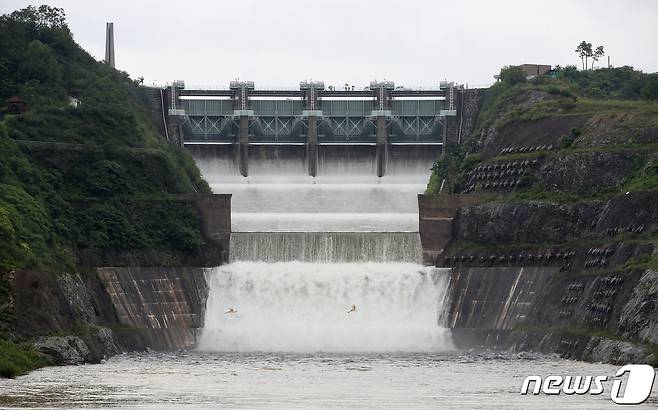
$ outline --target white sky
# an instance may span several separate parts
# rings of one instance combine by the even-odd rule
[[[243,0],[239,1],[183,0],[176,1],[136,0],[71,0],[38,2],[64,8],[76,40],[98,60],[104,57],[105,21],[114,21],[117,68],[127,71],[133,77],[144,76],[147,84],[163,84],[179,78],[188,84],[222,86],[236,78],[255,81],[257,87],[287,86],[296,87],[301,80],[320,80],[338,87],[345,83],[363,86],[374,80],[394,80],[398,86],[437,85],[442,78],[475,85],[490,84],[501,66],[522,63],[581,64],[573,50],[580,41],[587,40],[595,46],[604,45],[613,65],[631,65],[646,72],[658,72],[658,0],[546,0],[542,1],[482,0],[428,1],[396,0]],[[0,10],[3,14],[28,5],[30,1],[2,0]]]

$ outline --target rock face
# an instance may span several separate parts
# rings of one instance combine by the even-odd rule
[[[90,351],[85,343],[81,338],[74,336],[54,336],[52,337],[39,337],[34,342],[34,346],[38,351],[51,357],[56,365],[79,365],[89,362],[93,362]]]
[[[640,229],[644,232],[649,231],[653,225],[658,224],[658,207],[650,207],[646,204],[658,203],[658,191],[646,191],[617,196],[605,201],[595,201],[568,203],[554,203],[542,201],[534,201],[514,203],[502,202],[494,202],[458,209],[452,227],[453,242],[462,241],[469,241],[500,244],[529,243],[559,243],[571,240],[608,238],[611,233],[617,234]],[[421,224],[424,219],[423,211],[431,207],[421,208]]]
[[[106,326],[117,322],[113,307],[103,295],[101,286],[96,277],[84,278],[78,274],[54,274],[31,271],[17,271],[14,275],[14,298],[16,306],[16,333],[23,339],[34,338],[35,347],[42,353],[52,356],[55,363],[62,364],[98,363],[103,359],[117,354],[130,346],[119,347],[112,331]],[[78,333],[66,336],[37,336],[42,334],[67,333]]]
[[[623,308],[619,322],[619,327],[622,335],[627,338],[636,338],[644,342],[649,343],[658,344],[658,273],[654,270],[648,269],[642,276],[638,282],[631,297]]]
[[[460,209],[457,213],[453,227],[454,241],[464,240],[488,243],[527,243],[560,242],[581,237],[583,233],[591,229],[591,221],[597,217],[602,211],[604,204],[600,203],[554,204],[536,201],[521,204],[499,203],[491,203]]]
[[[646,121],[641,125],[628,115],[624,113],[616,113],[614,114],[601,114],[592,116],[582,127],[583,134],[575,144],[579,147],[587,146],[596,147],[600,147],[608,145],[616,145],[630,142],[638,144],[647,143],[654,143],[658,142],[658,127],[648,127]]]
[[[465,139],[462,149],[445,151],[455,163],[452,193],[419,196],[419,227],[425,263],[452,269],[451,300],[447,322],[452,327],[455,344],[460,347],[478,346],[559,353],[568,358],[615,362],[658,362],[658,275],[655,270],[657,259],[658,205],[658,112],[641,104],[615,108],[579,100],[570,90],[533,85],[531,81],[523,87],[499,87],[483,93],[483,110],[477,121],[480,130]],[[451,152],[468,153],[465,157]]]
[[[34,339],[33,344],[38,351],[51,357],[54,363],[60,365],[77,365],[87,363],[99,363],[103,360],[122,352],[116,344],[113,333],[110,329],[102,327],[95,327],[83,336],[42,336]]]
[[[654,256],[657,251],[654,244],[642,240],[644,234],[655,232],[658,226],[658,210],[649,204],[658,203],[658,191],[648,191],[620,195],[605,201],[591,201],[562,204],[538,201],[524,202],[492,202],[458,208],[451,225],[450,235],[440,257],[434,259],[434,265],[451,267],[450,304],[446,322],[452,329],[456,346],[464,348],[479,347],[556,352],[567,358],[616,363],[646,363],[655,360],[647,346],[636,342],[658,345],[658,274],[655,270],[632,268],[633,264]],[[429,222],[446,199],[427,196],[421,199],[420,218],[423,248],[433,249],[435,238],[445,234],[445,227],[438,229]]]
[[[83,278],[78,274],[54,274],[31,271],[17,271],[14,275],[14,299],[16,310],[16,336],[23,340],[32,339],[37,350],[52,357],[55,364],[96,363],[124,351],[152,349],[161,350],[173,350],[193,347],[196,340],[196,332],[202,325],[207,290],[203,268],[148,268],[98,268],[98,274]],[[39,336],[52,333],[64,334],[64,336]]]
[[[549,191],[558,191],[573,193],[594,193],[613,189],[623,183],[635,170],[636,153],[624,151],[620,152],[585,152],[552,158],[544,163],[536,174],[542,189]]]

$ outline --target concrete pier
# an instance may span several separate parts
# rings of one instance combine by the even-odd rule
[[[318,168],[318,143],[317,120],[317,116],[308,116],[308,125],[306,147],[306,156],[307,168],[308,174],[312,177],[316,177]]]
[[[249,133],[249,117],[246,115],[239,115],[239,132],[237,144],[237,152],[240,174],[245,177],[249,176],[248,175],[248,163]]]
[[[376,118],[376,136],[377,140],[376,145],[376,153],[377,175],[378,177],[382,177],[385,175],[388,156],[388,133],[386,123],[386,117],[383,115],[378,115]]]

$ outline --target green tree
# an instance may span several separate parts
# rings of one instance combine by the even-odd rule
[[[593,69],[595,62],[599,60],[604,54],[604,46],[599,46],[594,49],[591,43],[583,41],[576,47],[575,51],[581,59],[581,66],[583,70]],[[591,58],[592,62],[590,67],[589,60]]]
[[[526,81],[526,77],[525,73],[520,66],[508,66],[501,69],[499,77],[502,82],[509,85],[513,85],[524,82]]]
[[[24,56],[25,58],[19,67],[19,74],[24,82],[32,80],[36,80],[43,84],[59,83],[61,79],[62,71],[61,67],[57,60],[56,56],[52,49],[38,40],[33,40],[28,45]]]
[[[9,16],[9,18],[15,21],[25,23],[38,29],[48,28],[61,29],[68,31],[68,27],[66,23],[66,18],[64,10],[61,8],[51,7],[46,5],[42,5],[37,8],[33,6],[29,6],[23,9],[12,12]]]
[[[595,62],[599,60],[605,54],[604,51],[604,47],[602,46],[598,46],[593,53],[592,58],[592,63],[591,67],[593,70]]]
[[[576,47],[575,51],[578,55],[581,60],[581,66],[584,71],[586,68],[585,62],[585,58],[587,54],[587,44],[589,44],[585,41],[583,41]]]
[[[640,92],[641,98],[651,100],[658,100],[658,74],[654,74],[648,79],[643,87]]]

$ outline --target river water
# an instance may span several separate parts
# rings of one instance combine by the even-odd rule
[[[127,354],[112,358],[104,364],[45,368],[14,380],[0,380],[0,407],[94,408],[117,407],[161,409],[168,408],[236,408],[314,409],[319,408],[346,409],[354,408],[375,409],[427,409],[446,408],[477,409],[508,408],[526,409],[541,408],[571,408],[578,409],[621,408],[609,399],[609,382],[603,395],[566,396],[520,395],[519,391],[525,375],[614,375],[616,366],[568,361],[549,356],[485,352],[314,354],[286,353],[239,353],[180,352],[170,353]],[[641,408],[655,408],[658,404],[658,392],[654,389],[652,396]]]

